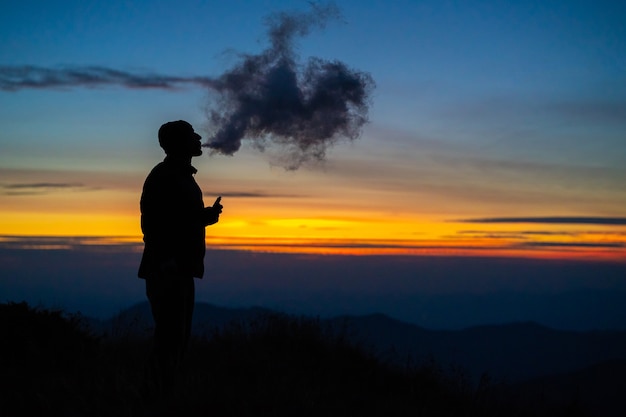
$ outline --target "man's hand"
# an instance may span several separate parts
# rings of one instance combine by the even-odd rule
[[[211,225],[217,223],[219,220],[219,215],[221,214],[223,206],[220,204],[221,196],[216,199],[212,207],[207,207],[204,209],[205,219],[205,225]]]
[[[223,206],[220,204],[222,196],[218,196],[214,203],[212,207],[218,212],[218,216],[222,211]]]

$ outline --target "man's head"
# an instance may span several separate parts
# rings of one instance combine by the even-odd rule
[[[195,132],[191,124],[183,120],[179,120],[165,123],[161,126],[158,132],[158,137],[159,143],[167,155],[189,157],[198,156],[202,154],[201,141],[201,136]]]

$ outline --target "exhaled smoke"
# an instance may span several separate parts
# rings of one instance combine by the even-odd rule
[[[129,88],[144,89],[174,89],[183,85],[190,84],[210,87],[213,80],[206,77],[185,77],[167,76],[155,74],[135,73],[97,66],[48,68],[36,66],[0,66],[0,90],[13,91],[30,88],[41,88],[94,87],[113,85]]]
[[[293,44],[295,36],[305,36],[314,28],[324,26],[329,19],[339,17],[338,9],[333,4],[324,6],[313,5],[310,12],[298,14],[279,13],[268,20],[270,47],[259,55],[247,55],[233,68],[214,80],[210,88],[217,92],[217,97],[208,115],[212,130],[211,138],[205,145],[217,153],[232,155],[240,148],[243,140],[248,140],[257,148],[263,150],[268,147],[276,147],[281,155],[281,164],[288,169],[296,169],[304,162],[323,159],[329,146],[343,139],[354,139],[359,136],[362,126],[367,122],[369,98],[375,83],[369,74],[351,69],[341,62],[310,58],[305,65],[297,62]]]

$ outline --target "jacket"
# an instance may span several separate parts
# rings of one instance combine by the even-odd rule
[[[218,215],[212,207],[205,208],[201,190],[193,176],[198,171],[192,166],[166,157],[164,161],[155,166],[145,180],[140,202],[141,218],[141,227],[143,234],[144,250],[138,273],[139,278],[148,278],[162,272],[165,263],[172,265],[174,260],[177,275],[202,278],[204,274],[205,238],[205,226],[218,222]]]

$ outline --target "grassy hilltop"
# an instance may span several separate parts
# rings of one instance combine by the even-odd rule
[[[401,368],[383,362],[348,340],[342,329],[330,329],[314,319],[268,314],[255,320],[236,323],[202,338],[195,338],[179,378],[171,392],[163,394],[156,391],[146,373],[150,341],[119,331],[115,337],[94,336],[83,324],[81,318],[56,311],[32,308],[25,303],[0,304],[1,341],[0,364],[3,374],[0,384],[0,415],[8,416],[321,416],[587,416],[575,402],[565,407],[524,409],[485,377],[477,384],[472,384],[460,370],[454,374],[444,371],[435,363],[411,365]]]

